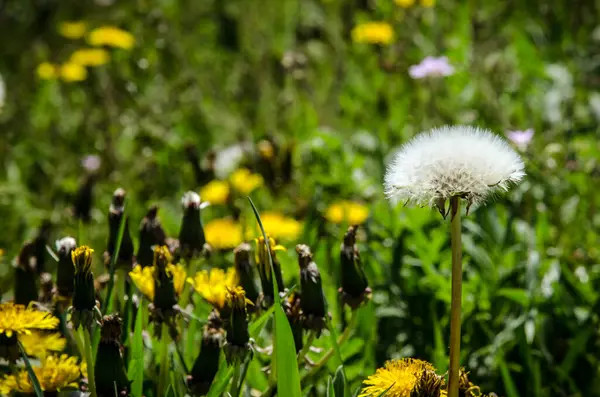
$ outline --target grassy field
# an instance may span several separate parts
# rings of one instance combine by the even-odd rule
[[[42,300],[61,321],[66,353],[85,359],[88,342],[67,322],[66,305],[42,292],[53,286],[39,274],[44,270],[56,281],[58,264],[44,247],[60,255],[54,241],[70,236],[94,249],[92,265],[102,315],[118,312],[123,319],[123,364],[133,397],[185,395],[196,360],[210,330],[218,330],[231,347],[234,325],[213,326],[207,319],[213,307],[228,319],[230,306],[247,309],[254,353],[230,364],[222,352],[210,394],[304,396],[351,396],[386,360],[413,357],[430,362],[441,376],[448,370],[451,285],[450,222],[433,209],[390,204],[383,192],[383,175],[395,152],[414,135],[438,126],[460,124],[484,127],[505,138],[524,159],[526,175],[522,183],[483,206],[474,206],[463,219],[462,364],[483,394],[494,392],[499,396],[600,396],[600,218],[596,188],[600,180],[600,56],[599,6],[593,1],[485,2],[481,1],[337,0],[73,1],[48,0],[33,2],[0,1],[0,249],[0,287],[2,302],[19,301],[30,281],[34,300]],[[263,219],[267,233],[287,250],[272,251],[281,267],[286,295],[247,304],[226,292],[227,270],[234,267],[234,248],[246,240],[257,293],[270,288],[271,273],[266,248],[253,240],[261,235],[247,197],[251,197]],[[154,204],[172,252],[165,271],[182,314],[156,313],[160,272],[128,275],[140,256],[140,223]],[[307,244],[320,271],[327,312],[323,333],[300,329],[305,319],[291,299],[304,293],[296,244]],[[344,304],[338,289],[344,286],[340,245],[351,224],[359,224],[355,237],[371,295],[356,309]],[[212,204],[201,210],[202,228],[211,249],[202,248],[202,238],[185,228],[191,218],[181,199],[190,190]],[[105,359],[98,325],[91,332],[92,361]],[[126,190],[122,231],[118,199],[109,217],[109,207],[116,188]],[[96,374],[99,395],[111,395],[100,383],[118,375],[103,373],[104,360]],[[42,365],[46,357],[29,353],[32,366]],[[7,385],[0,380],[0,394],[18,390]],[[144,282],[152,284],[153,294],[144,294]],[[15,366],[1,363],[4,373],[13,372]],[[291,337],[304,338],[304,351]],[[32,238],[39,249],[28,252]],[[473,389],[464,396],[480,395]]]

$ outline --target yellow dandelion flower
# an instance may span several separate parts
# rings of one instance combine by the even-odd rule
[[[420,0],[421,7],[422,6],[427,8],[431,8],[435,6],[435,0]]]
[[[103,46],[103,45],[125,49],[127,50],[132,48],[135,43],[135,38],[131,33],[113,26],[105,26],[94,29],[88,34],[88,42],[94,46]]]
[[[198,293],[209,303],[218,310],[220,310],[224,307],[227,293],[227,288],[233,288],[237,286],[238,282],[238,277],[234,267],[229,267],[226,272],[223,270],[218,268],[214,268],[209,271],[204,270],[197,273],[194,278],[188,278],[187,282],[191,284],[197,293]]]
[[[87,70],[82,66],[78,64],[70,62],[68,62],[60,66],[60,75],[63,80],[67,82],[76,82],[85,80],[87,77]]]
[[[59,334],[61,333],[51,333],[35,331],[28,335],[26,334],[19,336],[18,340],[21,342],[27,355],[43,358],[44,357],[51,352],[59,352],[63,351],[66,345],[66,339]]]
[[[390,44],[394,38],[394,33],[391,25],[385,22],[367,22],[356,26],[351,33],[353,41],[359,43],[379,44],[384,45]]]
[[[287,217],[280,213],[266,211],[261,214],[261,221],[266,232],[271,236],[279,240],[293,240],[297,239],[302,229],[302,224],[294,218]],[[257,232],[260,233],[260,230],[257,224]]]
[[[229,184],[225,181],[214,180],[205,185],[200,191],[200,195],[203,201],[206,201],[214,205],[222,204],[226,203],[229,196],[230,191]]]
[[[66,355],[51,355],[42,360],[40,366],[32,367],[35,373],[42,389],[46,392],[60,391],[62,389],[69,387],[76,387],[81,374],[80,366],[76,357],[71,357]],[[28,375],[27,370],[23,369],[14,374],[5,375],[0,381],[0,394],[7,395],[12,392],[27,393],[33,393],[34,390]]]
[[[394,0],[396,5],[397,5],[403,8],[408,8],[414,5],[415,1],[416,0]]]
[[[233,309],[240,309],[244,310],[248,304],[253,305],[251,301],[245,297],[245,290],[240,286],[235,287],[226,287],[226,301],[229,307]]]
[[[59,322],[58,318],[54,317],[50,313],[44,312],[10,302],[5,303],[0,303],[0,334],[4,333],[9,339],[13,334],[31,334],[33,330],[50,329],[54,329],[58,326]]]
[[[58,71],[57,67],[48,62],[44,62],[39,65],[38,66],[36,71],[37,75],[40,79],[47,80],[54,79],[58,76]]]
[[[377,396],[387,390],[386,397],[410,397],[411,393],[426,370],[430,370],[435,371],[434,367],[428,362],[416,359],[408,359],[393,360],[387,361],[383,368],[379,368],[374,375],[369,376],[363,383],[364,386],[359,397]]]
[[[242,235],[242,229],[241,225],[230,218],[222,218],[218,219],[215,219],[208,222],[204,225],[204,229],[206,240],[211,247],[217,250],[222,250],[235,248],[238,245],[243,242]]]
[[[84,36],[86,29],[86,23],[82,21],[66,21],[59,24],[58,29],[59,34],[69,39],[78,39]]]
[[[92,258],[92,254],[94,250],[87,246],[83,245],[71,251],[71,256],[75,269],[75,273],[87,273],[91,271]]]
[[[100,66],[105,64],[109,62],[110,58],[109,52],[103,49],[97,48],[83,48],[75,51],[71,56],[69,62],[72,63],[78,64],[82,66]]]
[[[358,225],[364,223],[368,217],[369,213],[369,208],[360,203],[351,201],[339,201],[329,206],[326,210],[324,215],[327,220],[332,223],[339,224],[345,222],[351,225]]]
[[[252,173],[249,169],[242,168],[233,172],[230,177],[230,181],[233,188],[241,194],[243,195],[247,195],[264,184],[264,181],[261,175]]]
[[[133,282],[140,292],[148,299],[152,301],[154,300],[155,290],[155,281],[154,277],[155,271],[155,266],[143,268],[138,264],[129,274]],[[172,275],[175,291],[178,296],[181,294],[185,286],[185,283],[187,276],[185,269],[181,264],[172,265],[174,264],[167,264],[167,272]]]

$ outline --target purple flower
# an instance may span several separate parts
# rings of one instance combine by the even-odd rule
[[[414,65],[409,68],[409,75],[414,79],[419,79],[431,76],[448,76],[454,74],[454,67],[450,65],[446,56],[438,57],[434,57],[428,56],[421,61],[421,63]]]
[[[514,144],[521,150],[525,150],[531,141],[534,134],[534,130],[530,128],[525,130],[509,130],[506,134],[509,140]]]
[[[100,168],[101,164],[101,160],[99,156],[97,155],[87,155],[82,159],[81,164],[84,169],[90,172],[94,172],[98,170]]]

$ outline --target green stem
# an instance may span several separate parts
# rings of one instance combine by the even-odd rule
[[[97,397],[96,391],[95,376],[95,364],[93,360],[91,339],[90,335],[90,331],[80,326],[78,330],[81,339],[81,334],[83,334],[84,345],[88,376],[88,386],[90,393],[91,397]]]
[[[455,196],[450,199],[451,213],[451,240],[452,262],[452,280],[451,303],[450,342],[450,356],[449,379],[448,389],[449,397],[458,397],[460,358],[461,318],[462,277],[462,258],[460,198]]]
[[[305,357],[313,343],[316,336],[316,333],[313,329],[309,334],[308,338],[301,351],[299,352],[297,360],[299,366],[301,365]]]
[[[161,336],[161,359],[157,393],[158,397],[163,397],[165,394],[167,386],[168,374],[168,358],[169,332],[168,327],[164,321],[162,325]]]
[[[242,363],[238,360],[236,362],[231,385],[230,394],[232,397],[236,397],[239,395],[240,387],[240,375]]]

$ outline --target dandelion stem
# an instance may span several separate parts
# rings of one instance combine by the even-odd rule
[[[165,396],[168,380],[168,362],[169,354],[168,350],[169,342],[169,332],[167,324],[163,322],[162,326],[161,335],[160,370],[159,374],[157,395],[161,397]]]
[[[80,326],[78,330],[81,339],[81,334],[83,334],[84,345],[85,351],[85,357],[87,366],[88,378],[88,386],[90,393],[91,397],[96,397],[95,372],[95,364],[93,360],[92,348],[92,344],[91,340],[90,331]]]
[[[313,329],[309,334],[308,338],[302,349],[299,353],[297,358],[299,367],[301,365],[304,359],[304,358],[308,352],[313,343],[314,340],[316,336],[316,333]]]
[[[452,281],[451,304],[450,343],[450,353],[449,384],[448,389],[449,393],[449,397],[458,397],[460,357],[461,319],[462,278],[462,256],[460,199],[457,195],[450,199],[451,215],[451,240],[452,262]]]
[[[239,395],[240,387],[240,375],[242,364],[238,359],[235,365],[233,377],[231,385],[230,393],[229,393],[232,397],[236,397]]]

